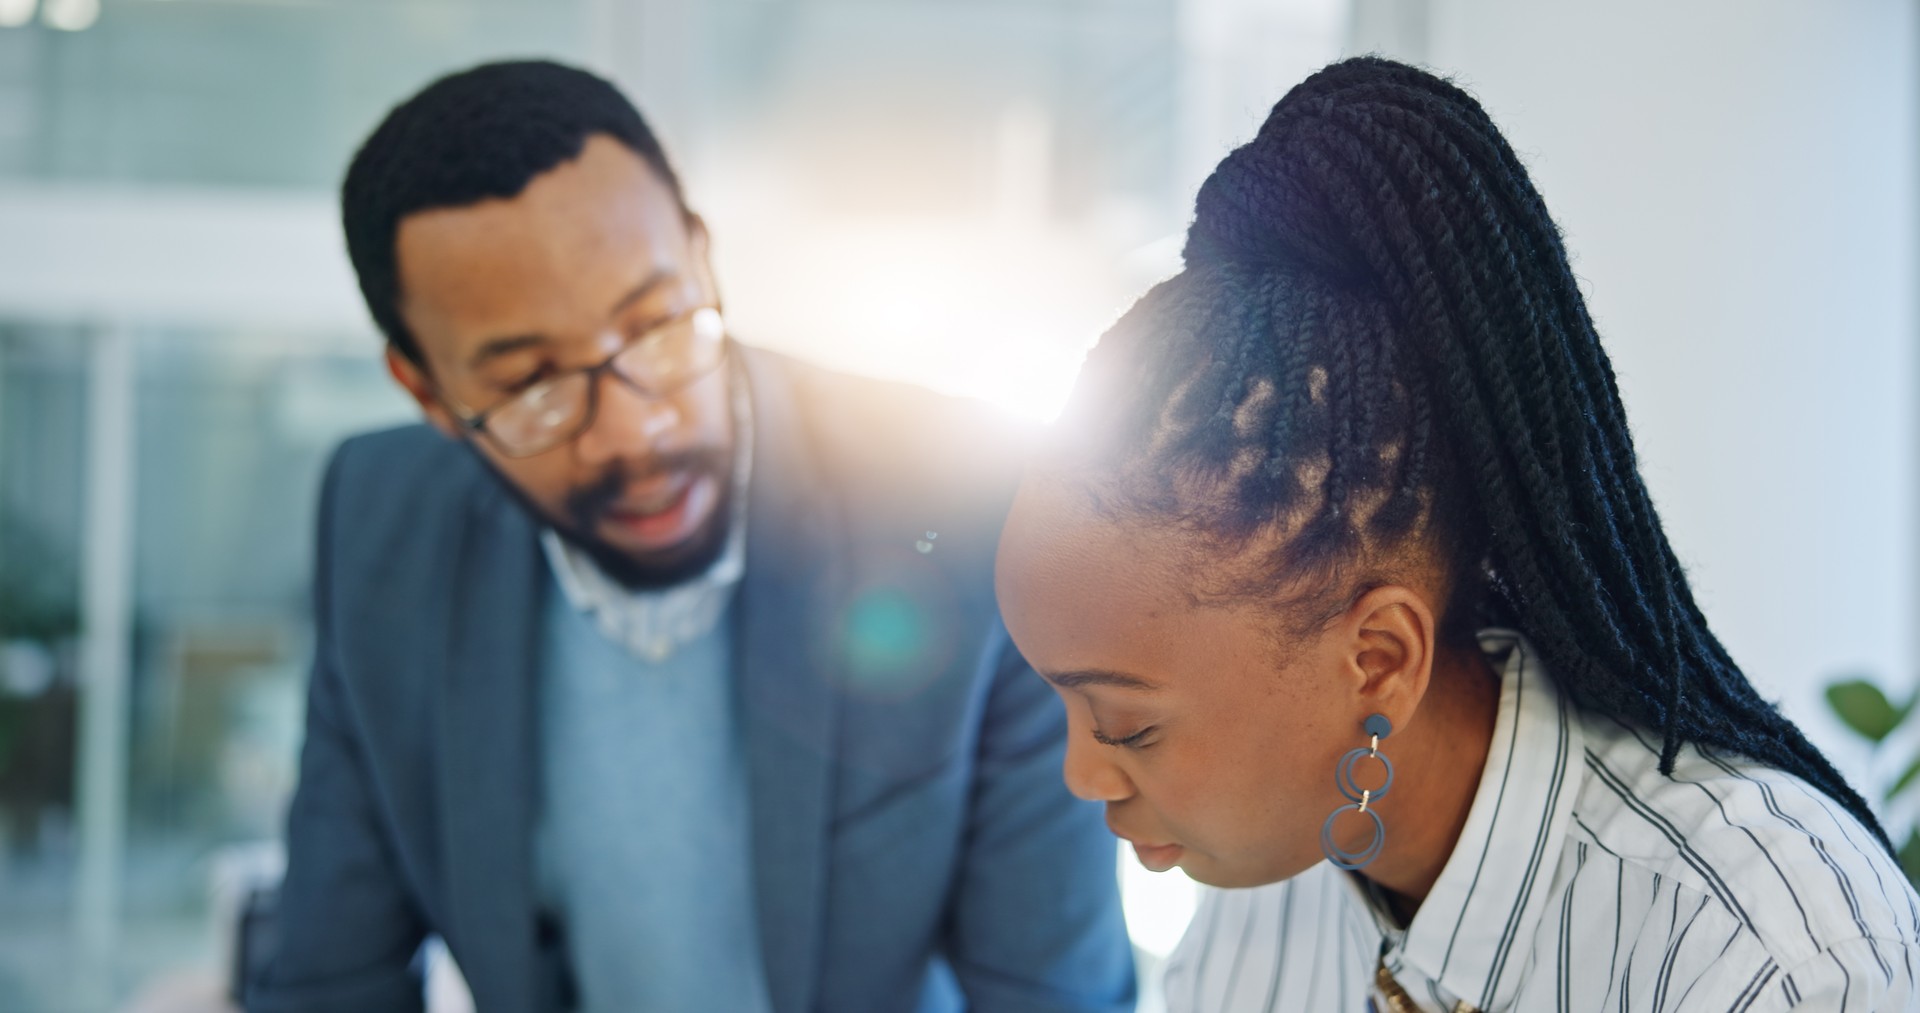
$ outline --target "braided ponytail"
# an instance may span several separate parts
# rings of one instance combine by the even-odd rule
[[[1583,706],[1662,733],[1661,772],[1669,773],[1682,743],[1726,749],[1801,777],[1839,802],[1888,843],[1867,805],[1794,725],[1761,698],[1706,625],[1641,479],[1616,382],[1568,263],[1559,232],[1520,162],[1477,101],[1446,81],[1392,61],[1361,57],[1330,66],[1296,87],[1277,104],[1253,140],[1228,155],[1201,187],[1184,249],[1185,270],[1145,295],[1092,352],[1069,411],[1091,438],[1080,450],[1133,509],[1241,543],[1279,532],[1266,572],[1275,586],[1312,586],[1343,602],[1378,562],[1417,545],[1437,554],[1449,578],[1448,635],[1492,617],[1525,631],[1564,690]]]

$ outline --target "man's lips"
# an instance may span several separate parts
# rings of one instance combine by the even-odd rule
[[[659,551],[678,545],[695,533],[718,499],[719,489],[717,481],[709,475],[684,471],[646,480],[638,485],[629,487],[619,501],[602,512],[603,525],[599,530],[621,545],[644,551]]]
[[[683,470],[659,474],[630,484],[620,499],[606,509],[607,514],[629,518],[638,518],[660,513],[673,505],[693,479],[692,473]]]

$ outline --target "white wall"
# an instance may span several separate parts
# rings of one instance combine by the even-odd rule
[[[300,333],[371,334],[372,327],[353,280],[332,194],[179,187],[121,187],[14,182],[0,183],[0,318],[218,329],[247,326],[287,329]]]
[[[1428,60],[1475,92],[1510,137],[1560,221],[1616,368],[1650,487],[1710,620],[1739,663],[1857,780],[1868,774],[1865,752],[1826,717],[1818,692],[1824,679],[1861,667],[1904,694],[1914,685],[1916,653],[1916,267],[1916,22],[1907,0],[1621,0],[1580,4],[1534,0],[1432,0]]]

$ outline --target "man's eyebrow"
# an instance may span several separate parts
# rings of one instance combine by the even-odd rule
[[[649,275],[632,288],[615,303],[608,313],[608,317],[616,317],[628,308],[667,283],[677,279],[678,275],[676,271],[665,267],[656,267]]]
[[[491,360],[527,348],[545,344],[548,338],[537,333],[489,339],[468,359],[469,370],[477,370]],[[615,317],[654,291],[677,278],[677,273],[670,268],[658,267],[616,301],[608,316]]]
[[[468,370],[477,370],[491,360],[526,348],[544,344],[547,340],[544,336],[536,334],[529,334],[491,339],[484,343],[468,360]]]
[[[1061,688],[1073,689],[1096,685],[1144,691],[1155,691],[1159,689],[1158,685],[1140,677],[1121,672],[1099,669],[1085,669],[1062,673],[1039,673],[1049,682]]]

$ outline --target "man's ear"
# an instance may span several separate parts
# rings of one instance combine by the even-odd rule
[[[389,343],[384,354],[389,374],[419,405],[427,421],[449,438],[459,440],[465,438],[464,427],[452,416],[439,399],[432,384],[420,366]]]
[[[686,211],[686,225],[691,262],[702,291],[712,300],[714,307],[724,312],[724,307],[711,261],[709,232],[703,218],[695,212]]]
[[[1437,628],[1433,609],[1420,594],[1403,585],[1386,585],[1372,589],[1357,599],[1336,623],[1342,647],[1341,662],[1366,713],[1383,713],[1398,731],[1413,719],[1430,684],[1436,657]]]

